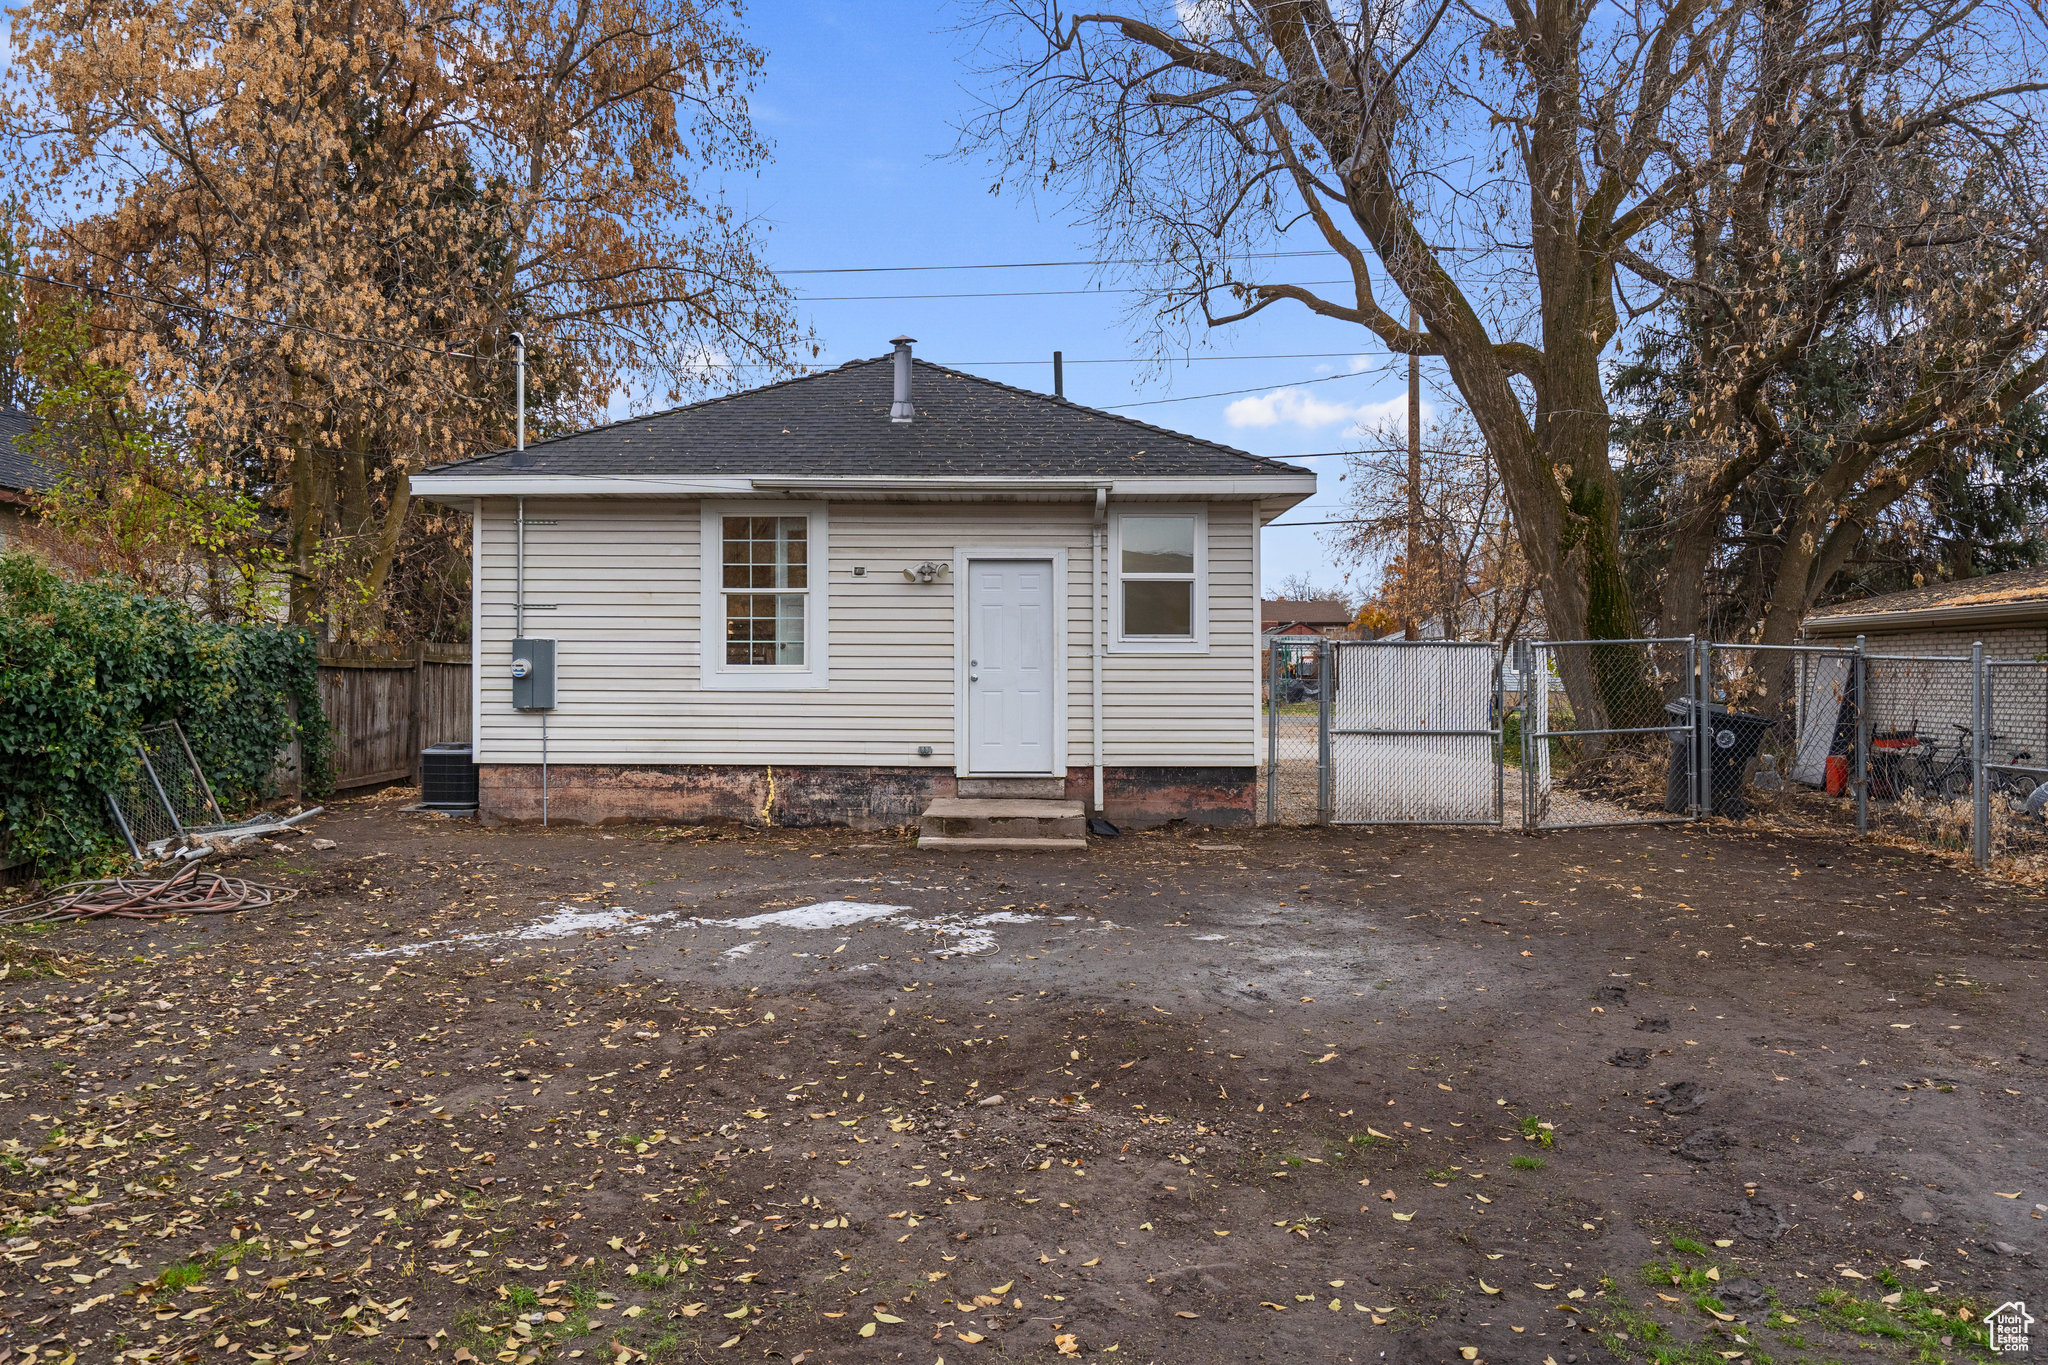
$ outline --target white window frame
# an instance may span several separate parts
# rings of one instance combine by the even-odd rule
[[[701,504],[700,637],[700,687],[707,690],[825,690],[829,684],[829,555],[827,507],[824,503],[771,502],[729,502],[708,500]],[[804,666],[730,665],[725,662],[726,594],[723,585],[723,519],[732,516],[763,517],[806,517],[807,571]]]
[[[1208,509],[1203,505],[1141,504],[1113,510],[1110,520],[1108,559],[1111,630],[1109,651],[1121,654],[1205,654],[1209,652],[1209,598]],[[1169,517],[1175,516],[1194,519],[1194,571],[1192,583],[1190,637],[1132,636],[1125,633],[1122,557],[1122,524],[1127,517]],[[1154,575],[1134,575],[1140,582]]]

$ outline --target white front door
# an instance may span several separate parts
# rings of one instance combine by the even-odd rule
[[[975,774],[1054,774],[1054,564],[1040,560],[974,560],[968,566],[966,683],[968,771]]]

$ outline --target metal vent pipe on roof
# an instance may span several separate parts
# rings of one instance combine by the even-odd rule
[[[904,335],[891,339],[894,350],[894,387],[890,418],[893,423],[910,423],[915,412],[911,399],[911,378],[912,356],[911,347],[915,339]]]

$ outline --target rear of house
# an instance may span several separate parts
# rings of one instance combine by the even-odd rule
[[[905,341],[894,355],[437,469],[414,480],[418,494],[474,509],[475,746],[484,819],[557,819],[899,826],[946,796],[1065,796],[1123,823],[1253,821],[1259,705],[1259,528],[1314,491],[1310,472],[912,359]],[[554,705],[544,710],[513,670],[516,639],[552,641]]]

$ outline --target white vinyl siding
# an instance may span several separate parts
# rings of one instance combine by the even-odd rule
[[[1068,567],[1064,604],[1066,764],[1090,764],[1091,507],[1078,503],[833,503],[821,570],[814,559],[810,592],[825,595],[812,618],[828,621],[829,672],[821,691],[718,690],[702,688],[703,509],[718,510],[719,500],[526,499],[527,634],[557,639],[558,706],[547,718],[552,763],[919,766],[955,769],[955,585],[950,574],[929,585],[906,580],[903,571],[928,561],[954,564],[956,550],[1065,550]],[[1207,518],[1207,653],[1166,657],[1110,654],[1104,660],[1104,756],[1109,766],[1249,766],[1255,761],[1257,614],[1250,505],[1217,504]],[[483,501],[478,536],[478,761],[533,764],[540,760],[540,716],[511,711],[509,663],[514,620],[515,525],[512,499]]]

